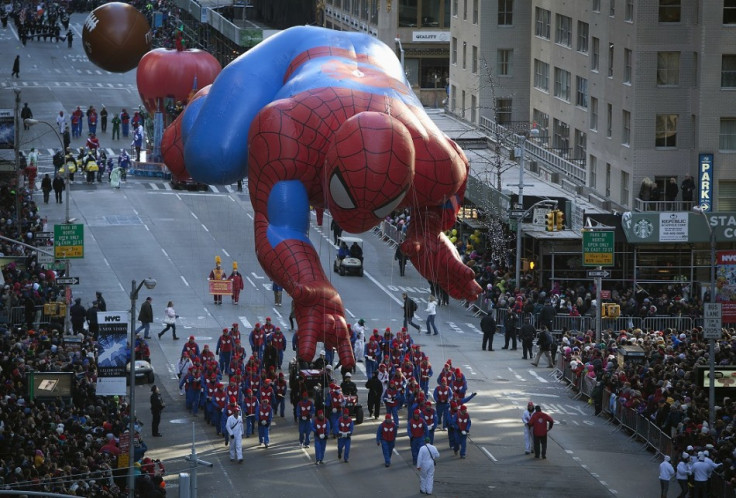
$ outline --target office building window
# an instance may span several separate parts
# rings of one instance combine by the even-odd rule
[[[614,69],[614,44],[610,42],[609,41],[608,60],[608,77],[611,78],[613,77]]]
[[[681,0],[659,0],[658,17],[658,21],[661,23],[678,23],[681,19]]]
[[[553,138],[552,147],[557,150],[558,155],[568,158],[570,146],[570,130],[568,124],[558,119],[553,119]]]
[[[462,104],[461,113],[461,117],[465,119],[466,113],[466,92],[464,89],[461,94],[461,106]]]
[[[736,54],[722,54],[721,86],[723,88],[736,88]]]
[[[611,194],[611,176],[612,168],[610,163],[606,163],[606,175],[605,196],[610,198]]]
[[[598,105],[598,99],[594,97],[591,97],[590,104],[590,126],[591,130],[597,131],[598,127],[598,112],[599,114]]]
[[[477,74],[478,70],[478,47],[473,45],[472,50],[472,72],[473,74]]]
[[[456,17],[458,16],[458,0],[452,0],[452,15]]]
[[[630,181],[630,177],[629,172],[621,171],[621,195],[620,200],[621,204],[626,205],[630,204],[629,203],[630,190],[629,185]]]
[[[609,0],[609,15],[610,17],[614,17],[615,15],[615,4],[616,0]]]
[[[675,86],[679,85],[680,57],[680,52],[657,52],[657,86]]]
[[[594,36],[592,39],[592,51],[591,66],[591,70],[598,72],[599,68],[600,48],[600,40]]]
[[[612,104],[608,103],[607,106],[607,117],[606,134],[607,138],[611,138],[612,137],[613,121],[613,109]]]
[[[468,0],[463,0],[463,20],[467,20],[468,6]]]
[[[624,75],[623,79],[624,83],[630,84],[632,80],[632,64],[633,52],[629,49],[624,49]]]
[[[513,17],[513,0],[498,0],[498,25],[512,25]],[[477,16],[477,0],[474,0],[474,18],[478,17]]]
[[[721,118],[720,122],[719,143],[719,151],[736,151],[736,118]]]
[[[499,49],[497,52],[497,75],[502,76],[512,76],[512,63],[513,49]]]
[[[677,146],[677,134],[678,114],[663,114],[656,116],[656,130],[655,147],[668,148],[672,148]]]
[[[736,0],[724,0],[723,15],[723,24],[736,24]]]
[[[505,124],[511,122],[512,105],[512,99],[504,98],[497,98],[496,101],[496,122],[500,124]]]
[[[634,0],[625,0],[626,3],[625,8],[625,21],[629,22],[633,22],[634,14]]]
[[[470,119],[471,123],[476,123],[477,115],[477,98],[475,95],[471,95],[471,117]]]
[[[458,41],[456,37],[453,37],[451,41],[451,64],[457,64],[457,47]]]
[[[563,100],[568,101],[570,100],[570,72],[560,68],[555,67],[554,70],[555,83],[554,90],[554,96]]]
[[[473,0],[473,24],[478,24],[479,18],[479,0]]]
[[[550,39],[550,31],[551,11],[537,7],[535,9],[535,35],[542,38],[546,39]]]
[[[456,95],[457,97],[457,89],[455,85],[451,85],[450,106],[451,110],[454,114],[457,108]]]
[[[631,121],[631,115],[629,111],[623,110],[622,113],[622,144],[626,145],[630,145]]]
[[[549,139],[549,135],[548,131],[549,125],[549,115],[535,108],[532,115],[533,119],[533,127],[539,131],[539,141],[544,144],[548,143]]]
[[[588,53],[589,27],[588,23],[578,21],[577,41],[577,51],[583,53]]]
[[[592,10],[593,12],[597,12],[599,13],[601,9],[601,0],[592,0]]]
[[[467,64],[467,42],[463,42],[462,51],[462,69],[466,70]]]
[[[586,133],[580,130],[575,129],[574,142],[574,151],[573,156],[571,159],[580,161],[584,164],[586,157],[587,141],[587,137]]]
[[[549,65],[546,63],[535,58],[534,63],[534,84],[535,88],[542,90],[546,92],[550,89],[548,87],[549,73]]]
[[[421,6],[419,0],[401,0],[398,4],[398,13],[399,27],[412,27],[435,28],[443,27],[449,28],[451,15],[457,15],[457,4],[456,0],[421,0]],[[358,4],[357,0],[354,4]]]
[[[570,17],[558,14],[556,16],[556,34],[555,43],[563,45],[567,47],[571,47],[572,39],[572,20]]]
[[[587,86],[588,80],[577,75],[576,80],[576,105],[580,107],[587,108],[588,106],[588,91]]]
[[[589,182],[588,186],[595,190],[597,181],[597,157],[593,155],[589,155]]]

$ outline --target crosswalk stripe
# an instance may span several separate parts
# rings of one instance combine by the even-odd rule
[[[217,193],[221,192],[217,189],[217,187],[210,185],[209,188],[212,192]]]

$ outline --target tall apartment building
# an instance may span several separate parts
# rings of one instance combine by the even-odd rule
[[[407,77],[413,89],[424,105],[430,107],[441,107],[447,99],[447,86],[449,81],[450,35],[450,10],[451,0],[318,0],[318,9],[323,12],[322,21],[324,26],[336,30],[364,32],[376,37],[391,47],[395,47],[404,64]]]
[[[673,176],[679,185],[688,173],[693,176],[704,201],[709,194],[713,211],[736,210],[736,0],[453,0],[451,16],[450,111],[478,125],[483,117],[498,123],[536,125],[549,149],[586,169],[587,186],[614,202],[630,208],[634,206],[642,179],[648,177],[662,185]],[[701,168],[707,173],[699,183]]]

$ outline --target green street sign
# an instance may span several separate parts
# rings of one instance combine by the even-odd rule
[[[582,245],[583,259],[583,266],[614,266],[614,230],[609,230],[603,231],[583,230],[582,235],[583,247]]]
[[[54,225],[54,254],[56,259],[79,259],[84,257],[84,232],[82,224],[63,224],[59,225]]]

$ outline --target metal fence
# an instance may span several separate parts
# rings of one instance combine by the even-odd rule
[[[6,311],[0,312],[0,323],[6,323],[14,327],[23,326],[27,323],[25,307],[14,307],[10,309],[9,315]],[[34,311],[34,316],[32,322],[33,328],[46,327],[50,325],[56,316],[44,314],[44,306],[35,306]]]

